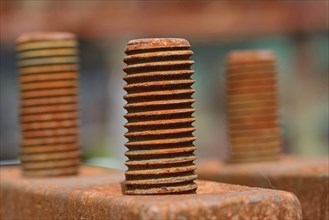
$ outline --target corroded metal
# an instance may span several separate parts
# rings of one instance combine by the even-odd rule
[[[22,178],[19,167],[6,167],[0,166],[0,172],[0,219],[92,219],[127,220],[164,219],[169,220],[188,219],[285,219],[297,220],[302,219],[300,203],[292,193],[270,189],[266,189],[197,180],[198,188],[195,194],[165,195],[158,195],[146,196],[142,195],[128,196],[122,193],[121,183],[124,179],[124,173],[117,170],[82,166],[78,175],[67,178],[58,177],[37,179],[33,178]]]
[[[128,113],[124,116],[128,121],[125,126],[129,131],[124,135],[130,140],[125,145],[129,149],[125,154],[129,160],[125,163],[128,168],[125,174],[126,178],[124,184],[126,194],[154,194],[187,193],[195,192],[197,185],[193,182],[196,178],[194,161],[196,157],[193,153],[196,148],[193,144],[195,138],[192,133],[195,129],[192,123],[196,120],[191,116],[195,109],[191,106],[195,100],[191,97],[195,90],[190,87],[195,82],[190,78],[194,71],[189,68],[194,62],[188,58],[194,53],[189,49],[190,45],[185,39],[177,39],[166,38],[162,39],[145,39],[133,40],[129,42],[125,51],[127,55],[123,61],[128,65],[123,69],[127,74],[123,79],[128,83],[124,88],[127,92],[124,98],[128,103],[124,106]]]
[[[37,33],[29,33],[21,35],[17,40],[19,74],[20,104],[20,123],[22,138],[20,154],[20,158],[22,162],[23,174],[27,176],[45,176],[72,175],[78,172],[80,161],[79,132],[79,120],[77,92],[78,82],[78,45],[75,36],[69,33],[49,32],[39,32]]]
[[[231,162],[247,162],[269,160],[276,160],[280,154],[281,148],[281,132],[279,124],[278,109],[278,100],[276,74],[276,57],[274,53],[270,51],[256,50],[254,51],[236,51],[229,53],[227,61],[227,111],[228,117],[230,145],[231,146],[230,159]]]
[[[286,191],[293,193],[300,200],[303,214],[303,219],[307,220],[320,219],[329,219],[329,160],[327,156],[319,157],[312,157],[308,158],[304,157],[288,155],[281,155],[278,161],[263,161],[252,163],[228,163],[217,160],[209,160],[197,163],[197,173],[200,179],[215,181],[222,183],[236,184],[254,187],[267,188]]]

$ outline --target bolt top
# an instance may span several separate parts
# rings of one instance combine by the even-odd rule
[[[274,52],[270,50],[237,50],[229,53],[227,57],[227,63],[230,64],[245,64],[249,63],[268,62],[275,62],[276,60],[276,56]]]
[[[145,38],[143,39],[137,39],[129,41],[127,47],[126,46],[126,51],[140,50],[145,49],[168,48],[174,48],[181,47],[185,48],[186,47],[190,47],[190,43],[186,40],[181,38]]]
[[[36,41],[58,40],[71,40],[76,39],[76,36],[74,34],[66,32],[28,32],[30,33],[25,33],[19,36],[16,41],[18,45],[19,44],[26,43]]]

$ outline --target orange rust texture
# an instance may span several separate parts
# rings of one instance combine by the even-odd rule
[[[219,183],[197,180],[198,188],[195,194],[167,195],[154,195],[150,196],[144,195],[123,195],[121,186],[124,176],[124,172],[113,170],[82,166],[78,176],[43,178],[28,178],[22,177],[20,167],[1,167],[1,195],[0,199],[1,203],[0,219],[111,219],[115,220],[126,219],[200,219],[289,219],[297,220],[302,218],[300,204],[294,195],[288,192]]]
[[[45,176],[72,175],[77,174],[80,161],[80,152],[78,140],[79,124],[77,89],[78,85],[78,55],[77,42],[74,35],[69,33],[55,32],[37,32],[23,34],[17,40],[19,76],[20,102],[20,124],[22,137],[20,153],[20,157],[25,176]]]
[[[259,187],[282,190],[288,191],[293,193],[297,196],[301,203],[303,214],[303,219],[329,219],[329,162],[328,158],[302,158],[290,156],[282,156],[278,161],[236,164],[229,164],[218,161],[210,161],[200,162],[198,165],[197,174],[202,179],[234,184],[239,184],[254,187]]]
[[[125,185],[125,194],[158,194],[181,193],[194,193],[197,187],[194,181],[197,177],[194,171],[196,167],[193,162],[196,158],[193,153],[196,148],[193,144],[195,138],[192,133],[196,130],[192,124],[195,120],[192,114],[195,110],[192,106],[195,100],[191,97],[195,90],[190,86],[195,82],[190,78],[194,71],[189,68],[194,62],[188,58],[194,53],[189,49],[190,45],[185,39],[166,38],[142,39],[130,41],[126,48],[124,62],[128,65],[123,69],[127,74],[123,79],[128,83],[124,88],[127,92],[124,98],[128,103],[124,106],[128,113],[124,117],[129,121],[124,126],[129,130],[125,135],[129,141],[124,145],[129,149],[125,154],[128,158]]]
[[[281,148],[281,132],[279,124],[278,109],[278,99],[276,73],[276,57],[274,53],[270,51],[258,50],[248,50],[244,51],[233,51],[228,55],[227,64],[227,110],[229,130],[230,146],[231,147],[230,158],[230,162],[246,162],[272,160],[276,160],[280,154]]]

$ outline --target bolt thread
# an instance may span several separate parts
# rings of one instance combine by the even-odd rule
[[[254,51],[236,51],[229,53],[227,61],[227,105],[230,145],[231,149],[230,156],[230,162],[251,162],[271,160],[276,160],[280,153],[282,147],[278,111],[279,107],[277,90],[276,69],[276,57],[274,53],[270,51],[265,51],[258,50]]]
[[[69,33],[49,32],[39,32],[37,33],[29,33],[21,35],[17,40],[19,76],[20,102],[20,125],[22,138],[20,152],[20,158],[22,163],[23,175],[27,176],[36,177],[67,175],[77,175],[80,162],[79,131],[79,122],[77,90],[78,84],[78,45],[75,36]]]
[[[188,193],[195,192],[197,187],[194,181],[197,177],[194,171],[196,167],[194,163],[195,157],[193,153],[195,149],[193,132],[195,128],[191,125],[195,120],[192,114],[195,110],[192,106],[195,100],[191,97],[195,90],[190,87],[195,82],[190,78],[194,71],[189,68],[194,62],[188,58],[194,53],[190,50],[190,44],[184,39],[143,39],[130,41],[125,51],[127,55],[123,61],[128,65],[123,69],[127,74],[123,79],[128,83],[124,88],[127,92],[124,98],[128,102],[125,106],[127,113],[125,117],[129,123],[124,124],[128,131],[125,136],[129,140],[125,145],[129,150],[124,154],[129,158],[125,165],[129,168],[125,173],[125,194],[155,194]]]

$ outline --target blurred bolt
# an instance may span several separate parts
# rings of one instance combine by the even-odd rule
[[[80,162],[80,152],[78,140],[79,126],[78,102],[77,98],[78,76],[78,53],[77,42],[75,36],[69,33],[49,32],[39,32],[37,33],[29,33],[21,35],[17,40],[20,92],[20,121],[22,140],[20,154],[20,158],[22,162],[23,172],[24,176],[46,176],[69,175],[77,174]]]
[[[281,132],[279,124],[278,109],[278,101],[276,71],[276,57],[274,53],[270,51],[257,50],[253,51],[236,51],[229,53],[227,61],[227,106],[230,144],[231,148],[230,159],[231,162],[247,162],[269,160],[274,160],[278,158],[281,150]]]
[[[125,51],[127,55],[123,60],[127,65],[123,70],[128,74],[123,78],[128,84],[123,88],[128,92],[124,99],[128,102],[125,108],[128,112],[124,117],[129,121],[125,126],[129,131],[124,135],[130,140],[125,144],[129,150],[125,154],[129,159],[126,163],[128,169],[125,174],[125,194],[159,194],[182,193],[191,193],[196,191],[197,185],[193,182],[197,177],[194,171],[196,167],[194,163],[195,157],[193,153],[196,148],[193,144],[195,138],[192,133],[196,129],[191,125],[195,120],[192,114],[195,109],[191,107],[195,100],[191,97],[195,90],[190,87],[195,82],[190,78],[194,71],[189,68],[194,62],[189,59],[192,54],[189,42],[183,39],[173,39],[169,38],[159,39],[145,39],[133,40],[129,42]]]

